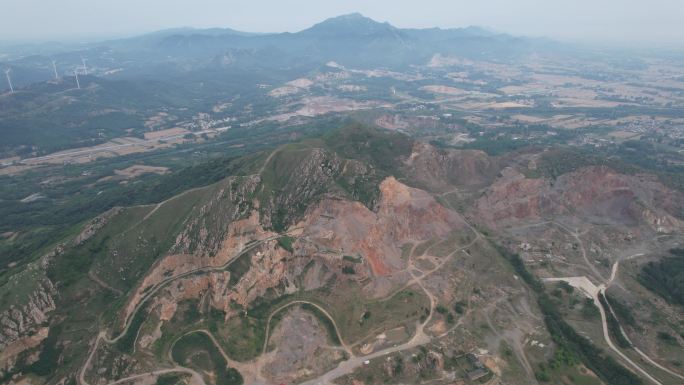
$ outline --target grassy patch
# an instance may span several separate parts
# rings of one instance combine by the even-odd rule
[[[155,385],[175,385],[184,384],[184,378],[188,376],[186,375],[182,375],[175,373],[170,373],[166,374],[163,374],[158,377],[156,381]]]
[[[137,337],[138,331],[147,318],[147,308],[148,307],[144,306],[138,310],[131,321],[130,327],[127,330],[125,335],[119,339],[116,343],[116,347],[122,352],[127,353],[131,353],[134,349],[134,345],[136,337]]]
[[[657,333],[657,339],[671,346],[679,346],[679,344],[676,338],[670,334],[666,332],[661,331]]]
[[[595,319],[599,317],[600,317],[600,312],[598,308],[592,299],[589,298],[585,298],[583,304],[581,312],[582,316],[586,319]]]
[[[400,326],[410,326],[424,314],[424,310],[429,308],[429,302],[423,293],[408,289],[400,291],[388,298],[380,300],[368,301],[359,300],[362,296],[357,292],[358,288],[352,283],[345,283],[350,286],[336,288],[337,294],[321,298],[335,319],[345,341],[352,343],[364,338],[374,330],[383,329],[390,329]]]
[[[295,252],[294,251],[293,244],[295,240],[295,238],[293,237],[287,236],[283,236],[277,239],[278,245],[287,251],[291,253]]]
[[[669,302],[675,304],[684,305],[684,259],[679,255],[674,257],[666,257],[659,261],[646,263],[637,277],[642,285],[660,296]],[[676,253],[678,249],[673,249],[676,251],[670,253]]]
[[[638,326],[630,308],[616,297],[606,292],[606,299],[611,306],[616,315],[623,323],[632,327],[636,327]]]
[[[249,270],[251,266],[251,253],[244,253],[232,262],[227,269],[231,273],[230,278],[229,284],[232,286],[236,285],[239,281]]]
[[[602,293],[599,293],[599,301],[605,312],[609,331],[611,336],[617,343],[622,349],[631,348],[631,344],[625,337],[621,332],[619,323],[611,311],[610,307],[605,297]]]
[[[215,378],[215,385],[242,385],[243,379],[239,372],[234,369],[227,367],[227,363],[219,351],[211,340],[206,334],[199,332],[195,332],[185,335],[176,341],[172,349],[172,357],[178,364],[190,366],[204,372],[213,372],[216,376],[208,376],[211,384],[211,379]]]
[[[265,335],[265,320],[257,319],[243,315],[231,318],[224,324],[218,326],[218,334],[224,343],[223,345],[226,352],[231,358],[240,361],[245,361],[257,357],[262,351]]]
[[[254,358],[262,353],[265,337],[267,319],[275,309],[288,301],[291,296],[284,296],[277,298],[257,298],[246,312],[242,311],[238,316],[233,316],[224,322],[224,312],[214,311],[210,314],[210,328],[216,330],[215,334],[229,356],[233,359],[240,361],[246,361]],[[274,315],[271,324],[271,329],[278,320],[278,315]]]
[[[57,344],[61,333],[61,327],[58,325],[51,328],[48,336],[42,345],[42,349],[38,357],[38,360],[29,367],[28,371],[36,374],[40,376],[45,376],[51,374],[59,365],[59,359],[63,349]]]

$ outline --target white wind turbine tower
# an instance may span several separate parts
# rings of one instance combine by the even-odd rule
[[[52,65],[54,73],[55,80],[59,80],[59,77],[56,65],[56,63],[53,59],[52,61]]]
[[[75,70],[74,68],[74,72],[77,88],[78,89],[80,89],[80,84],[78,74],[78,66]]]
[[[9,73],[10,75],[11,68],[6,68],[5,71],[6,76],[10,89],[10,93],[12,93],[14,92],[13,87],[10,76]]]
[[[87,59],[86,59],[82,57],[82,61],[84,73],[84,75],[88,75],[87,67],[86,65]]]

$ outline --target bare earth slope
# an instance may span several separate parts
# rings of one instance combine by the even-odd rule
[[[546,376],[554,383],[611,383],[604,369],[595,372],[583,356],[568,350],[548,327],[548,310],[537,304],[541,289],[571,328],[589,339],[602,356],[634,370],[621,377],[676,384],[678,369],[673,363],[681,348],[658,349],[649,339],[634,338],[639,327],[646,327],[647,320],[640,315],[627,332],[639,350],[616,347],[608,330],[608,311],[592,312],[598,288],[638,286],[625,264],[628,260],[664,250],[681,240],[684,197],[647,174],[623,174],[604,166],[579,167],[554,178],[539,176],[523,165],[538,154],[523,153],[493,158],[480,151],[447,150],[357,128],[343,134],[350,142],[332,145],[320,139],[282,147],[262,156],[254,174],[230,176],[216,184],[189,191],[156,205],[120,208],[94,220],[81,234],[34,267],[41,284],[33,290],[17,280],[3,286],[12,294],[29,293],[25,307],[13,306],[2,312],[2,371],[18,380],[32,378],[48,384],[77,381],[82,385],[144,384],[169,380],[189,384],[342,383],[346,384],[407,383],[419,377],[441,385],[481,378],[492,384],[531,384]],[[653,307],[652,314],[664,319],[680,310],[635,289],[633,300]],[[659,322],[658,330],[677,336],[677,322]],[[536,287],[521,268],[544,280],[545,288]],[[575,292],[557,282],[583,282]],[[509,255],[520,255],[521,266],[511,262]],[[587,303],[582,288],[594,288]],[[638,363],[634,354],[649,359]]]

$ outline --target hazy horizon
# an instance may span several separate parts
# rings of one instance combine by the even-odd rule
[[[59,3],[36,0],[9,0],[4,9],[8,16],[0,26],[0,42],[33,42],[79,40],[90,41],[100,39],[135,35],[170,28],[186,27],[203,28],[219,27],[251,32],[296,32],[331,17],[357,12],[380,22],[388,22],[400,28],[456,28],[474,25],[516,35],[550,38],[563,41],[604,44],[609,43],[625,44],[684,45],[684,25],[680,21],[684,5],[674,0],[655,0],[648,2],[633,0],[606,0],[599,2],[584,0],[556,2],[537,0],[521,0],[513,4],[506,0],[487,0],[472,4],[462,1],[428,0],[419,2],[379,0],[370,4],[358,0],[326,2],[303,0],[280,2],[269,0],[258,0],[245,4],[232,4],[217,0],[179,1],[148,0],[142,6],[131,0],[101,3],[82,0],[65,0]]]

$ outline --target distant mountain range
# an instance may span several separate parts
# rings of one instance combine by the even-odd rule
[[[184,30],[170,31],[154,34],[155,38],[144,37],[125,40],[122,47],[135,46],[144,38],[146,48],[179,56],[192,55],[196,58],[215,56],[217,53],[248,49],[254,52],[265,51],[274,53],[273,58],[265,64],[277,66],[289,58],[295,57],[303,61],[322,62],[333,60],[343,65],[367,67],[393,67],[424,63],[437,53],[474,57],[510,56],[529,52],[536,49],[549,49],[550,43],[544,40],[514,37],[506,34],[498,34],[476,27],[449,29],[407,29],[397,28],[388,23],[381,23],[356,13],[328,19],[298,33],[249,34],[228,29],[194,30]]]
[[[17,59],[0,63],[0,67],[12,67],[14,83],[18,86],[51,79],[52,71],[52,59],[56,61],[59,72],[70,75],[81,66],[81,58],[85,57],[95,74],[115,75],[120,78],[166,74],[170,71],[185,72],[208,67],[224,68],[229,67],[249,70],[258,69],[302,69],[313,68],[329,61],[356,68],[382,68],[399,69],[414,65],[426,64],[435,54],[450,55],[479,59],[508,59],[533,52],[557,49],[559,45],[548,40],[519,37],[492,32],[478,27],[447,29],[434,28],[424,29],[405,29],[395,27],[388,23],[382,23],[355,13],[328,19],[309,28],[295,33],[248,33],[226,28],[199,29],[183,28],[164,30],[135,37],[74,46],[57,46],[56,51],[49,54],[25,55]],[[40,45],[40,52],[47,52],[45,45]]]

